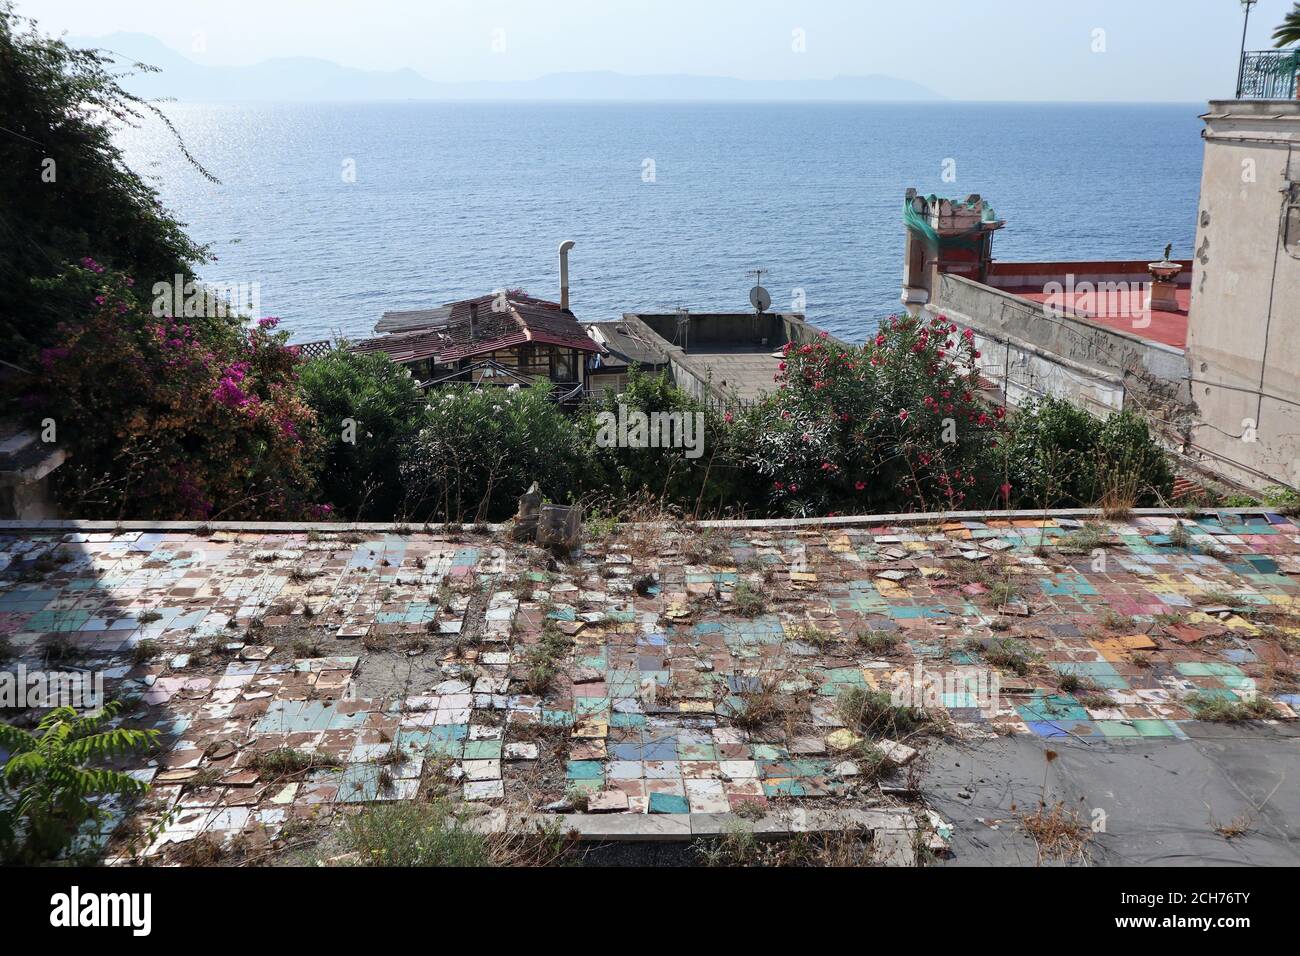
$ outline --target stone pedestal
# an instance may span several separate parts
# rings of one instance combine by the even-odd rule
[[[1152,282],[1146,304],[1148,309],[1158,311],[1179,311],[1180,307],[1176,294],[1177,285],[1172,282],[1156,280]]]

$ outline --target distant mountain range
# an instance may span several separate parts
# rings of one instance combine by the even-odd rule
[[[263,100],[647,100],[815,100],[851,101],[936,100],[944,98],[918,83],[885,75],[841,76],[826,80],[746,80],[728,77],[681,74],[628,75],[615,72],[581,72],[548,74],[532,81],[433,82],[414,70],[376,71],[350,68],[325,60],[304,57],[278,58],[247,66],[211,66],[193,62],[149,34],[119,33],[100,38],[68,37],[71,46],[103,48],[116,54],[120,63],[142,62],[158,68],[162,72],[136,75],[123,83],[131,92],[148,97],[166,96],[188,101]]]

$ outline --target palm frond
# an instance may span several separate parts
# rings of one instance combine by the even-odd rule
[[[1280,48],[1295,43],[1300,43],[1300,3],[1296,3],[1292,10],[1286,17],[1273,35],[1276,47]]]

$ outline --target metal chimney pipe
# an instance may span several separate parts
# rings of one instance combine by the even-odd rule
[[[560,305],[563,310],[569,310],[569,286],[568,253],[577,243],[573,240],[565,240],[559,246],[560,296]]]

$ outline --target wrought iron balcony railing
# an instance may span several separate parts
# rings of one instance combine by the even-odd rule
[[[1276,50],[1248,52],[1243,55],[1241,66],[1238,99],[1294,99],[1298,96],[1297,82],[1300,71],[1300,49]]]

